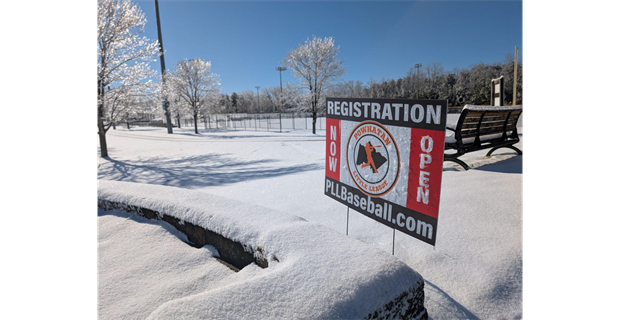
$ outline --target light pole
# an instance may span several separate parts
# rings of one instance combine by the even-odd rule
[[[414,66],[415,69],[416,67],[416,80],[418,79],[419,69],[422,65],[421,63],[416,63]],[[419,89],[416,89],[416,100],[418,97]]]
[[[158,0],[154,0],[155,6],[156,16],[156,20],[158,32],[159,47],[160,55],[160,59],[162,78],[162,84],[165,85],[165,65],[163,45],[159,14]],[[172,134],[173,132],[170,114],[169,107],[169,103],[166,97],[164,95],[163,105],[164,113],[166,118],[167,124],[167,130],[168,134]]]
[[[256,90],[257,88],[257,92],[258,108],[258,113],[260,113],[260,97],[259,90],[260,86],[255,86]]]
[[[283,113],[282,96],[283,92],[282,87],[282,81],[281,72],[287,70],[287,68],[285,67],[279,66],[275,68],[277,69],[275,70],[279,71],[280,75],[280,84],[281,90],[280,99],[281,109],[281,113]]]

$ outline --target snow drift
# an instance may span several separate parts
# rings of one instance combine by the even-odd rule
[[[261,269],[252,264],[241,271],[235,281],[188,296],[173,298],[162,304],[149,315],[152,319],[205,318],[350,318],[426,318],[423,287],[425,282],[418,273],[396,258],[376,248],[340,234],[320,224],[308,222],[296,216],[198,191],[163,186],[124,182],[99,180],[98,198],[100,203],[115,203],[127,207],[148,209],[157,213],[174,217],[182,223],[191,223],[216,233],[227,239],[243,244],[247,251],[268,260],[268,268]]]

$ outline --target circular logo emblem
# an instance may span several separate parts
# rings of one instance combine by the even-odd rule
[[[370,196],[377,197],[387,194],[393,187],[398,179],[400,168],[400,157],[398,148],[391,134],[385,127],[378,123],[373,121],[366,121],[361,123],[353,129],[349,137],[347,145],[347,162],[349,172],[354,182],[362,192]]]

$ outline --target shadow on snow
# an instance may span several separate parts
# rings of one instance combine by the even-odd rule
[[[325,169],[322,164],[306,164],[283,167],[269,167],[269,164],[279,161],[274,159],[269,159],[253,161],[241,161],[233,159],[226,155],[214,154],[209,154],[179,158],[169,158],[161,157],[124,161],[107,158],[105,162],[99,164],[97,178],[111,180],[144,183],[187,188],[197,188],[230,184],[258,179],[263,179],[308,171]]]

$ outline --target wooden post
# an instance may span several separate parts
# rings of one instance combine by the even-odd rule
[[[516,105],[517,87],[518,71],[517,73],[518,67],[518,47],[515,47],[515,54],[514,69],[513,88],[513,106]]]

